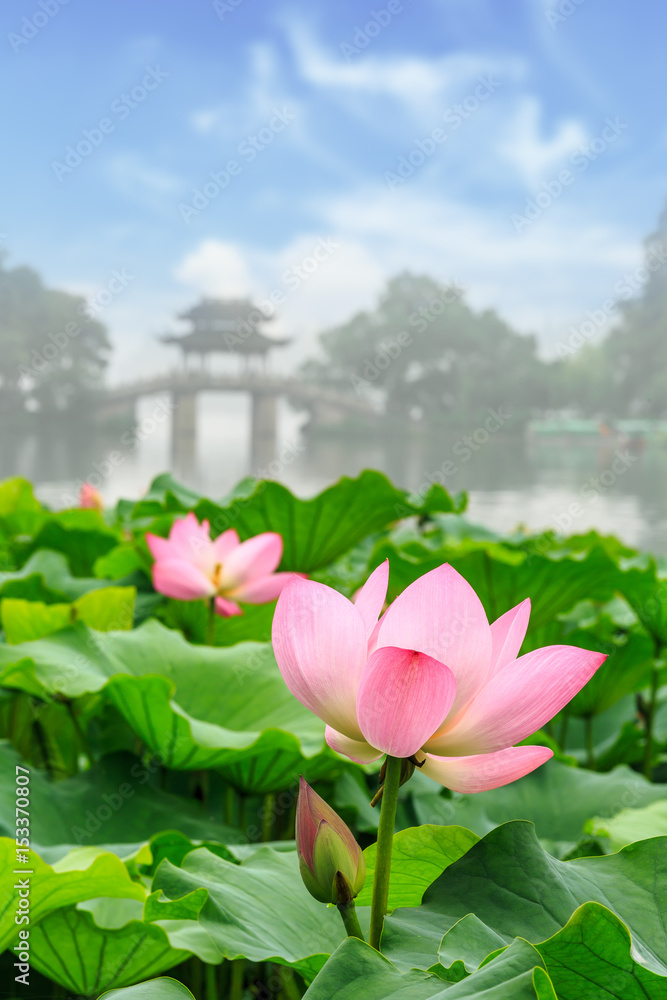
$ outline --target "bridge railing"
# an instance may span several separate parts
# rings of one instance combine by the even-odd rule
[[[274,376],[258,373],[245,373],[241,375],[221,374],[176,370],[110,386],[101,396],[100,401],[109,402],[134,399],[161,392],[173,392],[185,388],[197,392],[212,389],[232,391],[249,391],[258,390],[271,391],[281,395],[288,395],[306,402],[322,402],[346,409],[370,414],[379,412],[377,407],[367,400],[362,399],[352,393],[347,393],[315,384],[306,383],[293,376]]]

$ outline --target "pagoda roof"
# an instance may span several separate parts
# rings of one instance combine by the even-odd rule
[[[205,299],[184,313],[179,314],[179,319],[189,321],[192,329],[184,334],[165,334],[159,338],[163,343],[179,345],[185,353],[234,352],[244,354],[264,354],[272,348],[290,343],[290,338],[274,338],[266,335],[258,329],[259,325],[271,319],[271,315],[248,299]]]
[[[245,354],[258,353],[264,354],[273,347],[284,346],[290,343],[290,338],[270,338],[255,329],[248,333],[231,329],[229,330],[216,330],[194,331],[183,335],[175,334],[166,334],[159,338],[162,343],[178,345],[183,351],[196,353],[217,352],[228,352]]]
[[[200,303],[178,316],[179,319],[190,320],[196,324],[201,322],[232,321],[236,323],[240,321],[250,322],[254,326],[258,321],[271,319],[271,315],[248,299],[216,299],[204,298]],[[254,313],[253,320],[248,319]]]

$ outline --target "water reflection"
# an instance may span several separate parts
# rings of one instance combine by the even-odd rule
[[[442,482],[450,491],[465,490],[469,493],[468,517],[502,533],[522,524],[532,530],[549,528],[569,533],[581,533],[592,529],[615,534],[629,544],[667,554],[667,449],[659,445],[649,446],[641,455],[583,444],[564,449],[527,444],[520,436],[499,436],[452,468],[450,464],[457,437],[409,441],[399,440],[372,445],[311,440],[299,466],[293,469],[290,477],[303,492],[315,482],[317,488],[332,480],[331,472],[352,474],[370,463],[386,472],[395,482],[422,492],[434,481]]]
[[[267,469],[250,470],[247,409],[241,399],[213,397],[203,402],[195,468],[188,484],[211,496],[223,496],[244,474],[267,472],[303,496],[312,495],[342,475],[354,475],[366,467],[380,468],[397,484],[415,491],[426,491],[432,482],[440,482],[452,491],[465,490],[470,494],[469,517],[493,529],[507,532],[520,523],[533,530],[553,528],[569,532],[584,532],[592,528],[617,535],[629,544],[667,554],[667,446],[652,443],[640,454],[615,445],[574,443],[566,447],[526,441],[523,436],[498,433],[478,441],[447,433],[420,437],[396,434],[389,438],[310,436],[301,432],[302,417],[284,406],[280,414],[278,461]],[[33,433],[0,435],[0,475],[22,475],[36,482],[42,500],[57,507],[69,505],[82,480],[96,481],[107,501],[143,495],[152,477],[170,467],[169,426],[167,420],[152,427],[138,439],[118,432],[104,434],[84,426]]]

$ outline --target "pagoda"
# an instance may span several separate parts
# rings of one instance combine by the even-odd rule
[[[220,299],[204,298],[201,302],[182,314],[178,314],[178,319],[189,323],[191,328],[186,334],[166,334],[159,338],[162,343],[180,346],[185,369],[190,355],[199,356],[202,368],[210,356],[221,353],[238,355],[244,359],[246,366],[251,358],[259,358],[260,367],[264,368],[268,352],[272,348],[289,344],[290,338],[276,338],[267,336],[259,327],[274,317],[248,299]]]

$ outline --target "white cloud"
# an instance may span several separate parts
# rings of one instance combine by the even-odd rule
[[[503,136],[498,144],[497,151],[500,156],[515,167],[529,184],[535,184],[550,170],[562,163],[572,152],[586,142],[587,132],[579,120],[567,119],[557,124],[549,137],[545,137],[544,116],[541,104],[535,97],[526,96],[520,99],[503,132]]]
[[[182,182],[177,175],[151,163],[141,154],[134,152],[114,154],[105,166],[106,173],[112,187],[126,199],[161,214],[173,213],[173,202]]]
[[[302,24],[292,22],[289,27],[289,34],[301,75],[311,83],[322,86],[391,94],[401,100],[416,101],[431,98],[459,84],[462,79],[472,79],[488,67],[488,61],[473,54],[461,53],[432,60],[407,56],[382,58],[361,51],[354,62],[346,62],[341,54],[337,59],[332,59]]]
[[[358,113],[368,115],[372,107],[372,99],[390,98],[407,109],[420,122],[443,112],[448,104],[464,99],[484,75],[492,74],[504,82],[522,79],[526,73],[523,61],[513,56],[492,59],[486,55],[465,50],[432,59],[408,55],[380,56],[372,51],[373,40],[362,50],[347,61],[342,51],[335,57],[321,45],[313,33],[301,22],[287,20],[285,30],[293,51],[297,70],[303,79],[314,86],[327,89],[346,100],[363,100],[364,104],[354,106]],[[356,26],[350,25],[349,38],[342,38],[339,44],[351,44]],[[386,30],[400,30],[400,25],[391,23]]]
[[[642,245],[615,228],[589,220],[574,202],[556,204],[528,230],[516,236],[508,215],[493,213],[453,201],[430,198],[408,187],[398,192],[360,190],[353,194],[320,202],[321,230],[302,233],[275,250],[206,239],[188,252],[172,271],[182,288],[142,290],[141,296],[119,296],[102,318],[112,329],[117,347],[111,380],[127,379],[128,369],[139,375],[169,368],[174,362],[170,352],[156,343],[156,335],[173,327],[174,317],[200,295],[231,297],[248,294],[259,301],[276,289],[285,293],[269,331],[292,336],[294,345],[277,353],[274,363],[279,370],[289,370],[316,351],[318,333],[347,320],[360,309],[373,309],[387,279],[406,269],[464,285],[468,303],[475,309],[495,309],[518,330],[541,334],[546,347],[555,344],[571,323],[581,322],[587,309],[596,309],[613,294],[613,283],[641,262]],[[288,287],[284,276],[312,256],[317,243],[330,234],[339,245],[295,288]],[[137,329],[147,332],[138,342]]]
[[[247,293],[256,301],[268,300],[272,292],[279,292],[284,297],[276,306],[276,315],[269,332],[292,336],[295,344],[289,351],[281,352],[282,364],[300,361],[315,348],[316,334],[347,319],[360,309],[372,308],[386,280],[386,272],[374,255],[362,242],[318,233],[303,233],[272,253],[258,247],[240,247],[213,239],[205,240],[184,258],[174,270],[176,278],[196,289],[199,293],[213,297],[231,297]],[[323,259],[318,262],[313,254],[319,246],[318,255]]]
[[[455,281],[467,289],[466,299],[474,309],[495,309],[518,330],[549,334],[548,340],[613,294],[613,282],[641,261],[641,247],[620,232],[584,218],[575,203],[555,205],[526,232],[516,236],[508,214],[496,215],[457,202],[427,197],[407,188],[395,193],[365,190],[321,203],[322,233],[303,233],[279,249],[268,252],[262,247],[238,247],[208,239],[194,249],[176,269],[176,275],[207,295],[237,295],[241,286],[259,301],[278,289],[285,294],[272,329],[294,336],[294,348],[281,353],[281,367],[313,353],[318,332],[348,320],[359,309],[372,309],[387,280],[403,270],[430,275],[443,282]],[[309,257],[324,233],[332,233],[339,246],[295,288],[284,278]],[[223,282],[219,275],[226,269],[227,279]],[[236,272],[238,280],[228,280]]]
[[[313,233],[301,235],[279,251],[271,267],[271,286],[285,289],[285,302],[278,308],[285,324],[290,324],[302,335],[311,334],[345,321],[356,311],[372,307],[385,281],[385,272],[373,251],[361,241],[336,235],[331,237]],[[326,246],[330,240],[331,251],[312,274],[303,270],[304,261],[311,258],[320,240]],[[295,289],[284,283],[284,277],[288,272],[294,274],[295,267],[307,276]]]
[[[361,246],[387,277],[406,269],[427,274],[443,281],[456,281],[468,289],[467,299],[475,308],[495,308],[520,330],[542,332],[548,324],[563,325],[611,295],[613,283],[629,267],[637,266],[641,258],[641,246],[618,231],[585,217],[576,201],[555,203],[532,227],[517,236],[508,215],[456,202],[424,196],[407,186],[395,192],[365,191],[332,200],[323,205],[323,224],[342,234],[342,239]]]
[[[496,56],[465,50],[438,58],[387,54],[372,42],[348,63],[335,40],[326,49],[307,25],[283,18],[282,24],[294,55],[289,69],[277,44],[261,43],[249,47],[250,62],[237,90],[220,104],[201,107],[191,115],[191,125],[220,149],[221,141],[233,147],[270,117],[276,104],[298,109],[298,122],[289,131],[291,170],[303,171],[305,160],[324,169],[318,197],[299,199],[300,216],[310,220],[299,229],[285,227],[282,246],[236,244],[209,237],[190,249],[172,272],[195,295],[226,297],[249,295],[262,300],[274,289],[285,291],[273,329],[295,336],[295,348],[281,353],[296,360],[313,351],[315,333],[344,321],[359,309],[372,308],[386,280],[405,269],[459,282],[469,289],[468,300],[476,308],[495,308],[520,330],[554,331],[610,296],[614,280],[639,262],[642,249],[620,229],[595,221],[607,218],[600,190],[580,181],[519,236],[510,219],[542,181],[556,175],[571,153],[589,139],[585,125],[572,115],[554,119],[528,88],[525,62],[510,52]],[[340,132],[339,112],[368,124],[367,145],[379,130],[407,155],[417,139],[442,124],[443,112],[472,93],[479,77],[489,73],[502,82],[497,95],[482,104],[406,184],[392,192],[384,185],[381,164],[369,175],[367,162]],[[310,254],[321,235],[332,233],[341,246],[296,288],[285,287],[284,274]],[[279,196],[282,164],[267,185],[258,174],[252,205],[273,205]],[[149,175],[133,168],[137,187],[149,185]],[[340,195],[327,192],[332,174],[338,174]],[[164,200],[169,181],[156,185]],[[331,100],[336,104],[331,122],[326,118]],[[393,169],[394,157],[388,152],[386,168]],[[401,31],[398,19],[385,30]],[[293,99],[295,74],[301,88]]]
[[[261,127],[272,117],[276,109],[287,105],[290,111],[299,117],[302,110],[301,102],[294,97],[284,83],[277,53],[273,45],[258,43],[249,48],[249,66],[238,86],[229,94],[228,98],[211,106],[196,109],[190,115],[190,123],[194,130],[202,134],[208,134],[238,144],[248,133]]]
[[[214,239],[206,239],[183,259],[173,272],[177,280],[194,288],[200,294],[211,297],[242,297],[249,293],[252,283],[245,258],[235,245]]]
[[[497,173],[499,167],[509,168],[526,184],[535,185],[587,139],[587,130],[579,120],[569,117],[548,126],[542,102],[524,90],[526,67],[522,60],[510,54],[492,57],[485,53],[463,50],[435,58],[377,55],[372,50],[373,41],[349,62],[340,54],[338,58],[320,44],[315,34],[300,22],[286,21],[285,29],[293,49],[298,71],[308,83],[333,93],[351,115],[365,120],[374,130],[391,131],[395,134],[426,132],[441,124],[445,111],[473,96],[480,80],[490,81],[492,100],[479,102],[480,114],[474,113],[475,128],[470,130],[466,121],[466,133],[477,132],[477,148],[467,153],[475,155],[474,171],[484,164]],[[399,119],[385,108],[387,99],[402,108],[403,116]],[[461,157],[453,143],[447,150],[447,160]],[[399,29],[392,21],[386,30]],[[351,25],[350,38],[355,34]]]

